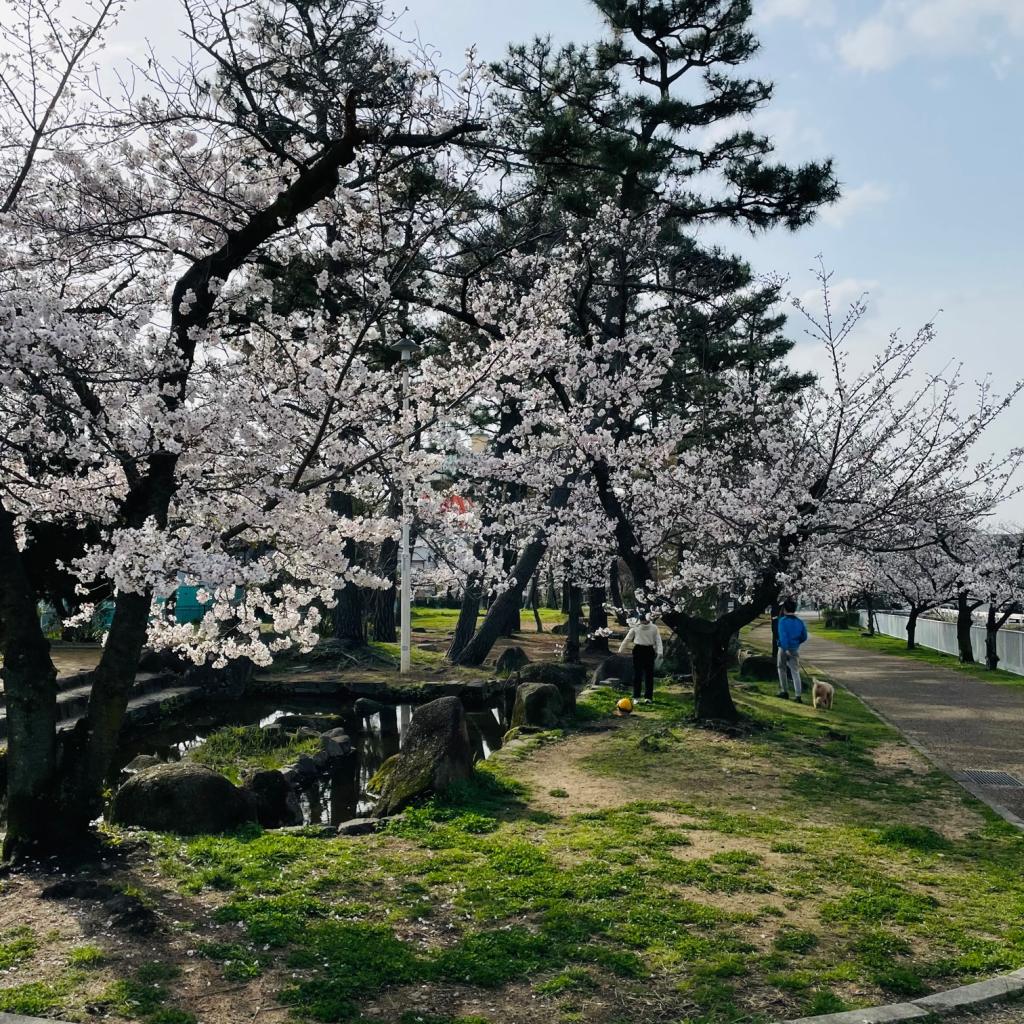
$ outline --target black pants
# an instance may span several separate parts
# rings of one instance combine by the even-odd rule
[[[653,699],[654,683],[654,674],[656,655],[654,646],[646,645],[634,645],[632,653],[634,678],[633,685],[634,698],[639,698],[641,694],[641,681],[644,685],[643,695],[648,699]]]

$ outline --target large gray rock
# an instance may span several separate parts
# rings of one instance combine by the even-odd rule
[[[562,699],[563,713],[570,714],[575,712],[577,687],[582,687],[586,680],[586,667],[581,664],[570,664],[559,662],[537,662],[526,666],[520,673],[521,682],[534,682],[547,683],[557,687]]]
[[[399,753],[387,759],[368,784],[369,791],[379,793],[379,800],[374,810],[375,817],[391,815],[401,810],[419,798],[443,791],[456,782],[470,778],[473,770],[472,752],[464,710],[459,698],[448,696],[421,705],[414,713]]]
[[[122,770],[125,775],[134,775],[143,770],[163,763],[160,758],[155,755],[147,754],[139,754],[126,764]]]
[[[632,688],[634,677],[632,657],[616,654],[602,660],[593,673],[592,680],[592,685],[602,685],[607,681],[617,681],[620,688],[628,689]]]
[[[564,712],[564,706],[558,687],[548,683],[522,683],[517,690],[515,703],[510,723],[511,729],[526,727],[551,728],[557,726]]]
[[[110,806],[109,818],[115,824],[186,834],[222,832],[256,820],[256,801],[253,794],[233,785],[227,778],[207,767],[189,762],[176,762],[149,767],[135,775],[116,791]]]
[[[353,753],[353,746],[350,738],[344,729],[336,728],[323,733],[320,738],[322,749],[331,759],[345,758]]]
[[[739,678],[746,681],[766,681],[777,680],[778,672],[775,660],[770,655],[752,654],[740,661]]]
[[[256,805],[256,814],[259,824],[265,828],[277,828],[303,824],[303,816],[297,793],[295,789],[280,771],[276,770],[255,771],[246,781],[244,788],[253,793]]]
[[[500,653],[496,661],[496,671],[502,675],[508,675],[520,669],[529,663],[530,659],[524,650],[518,646],[510,646]]]

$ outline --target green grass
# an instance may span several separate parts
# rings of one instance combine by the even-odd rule
[[[58,983],[32,982],[15,986],[0,988],[0,1012],[33,1016],[39,1016],[61,1005],[67,991],[66,986]]]
[[[284,736],[253,726],[226,726],[211,733],[201,745],[188,753],[188,759],[216,770],[238,784],[246,771],[280,768],[295,761],[302,754],[312,755],[320,749],[320,740],[315,738],[301,739]]]
[[[446,631],[455,630],[460,610],[414,606],[412,610],[412,628],[436,631]],[[566,614],[558,610],[545,608],[540,608],[541,621],[547,629],[566,620]],[[532,610],[524,609],[521,614],[521,620],[525,632],[534,632],[534,619]]]
[[[878,752],[900,740],[859,701],[842,701],[828,714],[776,700],[767,684],[736,685],[735,695],[751,729],[739,739],[696,728],[690,697],[659,685],[654,703],[605,732],[552,731],[491,759],[468,782],[411,810],[376,836],[337,838],[248,827],[232,835],[149,838],[163,884],[188,905],[197,893],[218,927],[191,938],[196,968],[219,973],[230,987],[255,985],[284,1004],[296,1020],[357,1024],[370,1001],[385,993],[398,1006],[407,985],[432,1009],[386,1020],[453,1024],[441,1011],[453,993],[499,1004],[510,992],[543,1006],[551,1020],[614,1024],[642,1018],[654,997],[689,1024],[766,1023],[771,1019],[895,1000],[1024,966],[1024,838],[937,772],[888,767]],[[177,1008],[175,965],[155,963],[116,978],[97,1002],[109,1012],[149,1024],[189,1024],[186,1010]],[[57,1013],[67,1004],[64,991],[23,986],[0,993],[18,1012]],[[602,687],[581,698],[579,723],[605,723],[619,693]],[[596,808],[578,801],[582,779],[605,798]],[[526,785],[538,753],[551,770]],[[73,966],[89,967],[93,954],[70,955]],[[237,759],[239,748],[226,743],[224,760]],[[496,1022],[512,1019],[508,1009],[491,1014]]]
[[[32,930],[26,927],[19,927],[5,933],[0,933],[0,970],[8,969],[31,959],[39,946]]]
[[[808,623],[808,630],[821,638],[839,642],[854,648],[911,659],[929,665],[960,672],[977,679],[995,683],[1024,686],[1024,677],[1004,670],[989,670],[982,664],[961,664],[955,656],[918,646],[913,650],[908,650],[905,640],[877,634],[873,637],[862,637],[858,628],[844,630],[826,629],[822,623],[812,621]]]
[[[434,668],[446,663],[444,652],[424,650],[413,645],[410,652],[411,667],[416,668]],[[370,641],[367,646],[385,660],[391,660],[396,668],[400,662],[400,645],[396,643]]]
[[[74,967],[91,969],[99,967],[107,963],[108,957],[104,950],[97,946],[87,944],[73,948],[70,952],[68,958],[69,963]]]

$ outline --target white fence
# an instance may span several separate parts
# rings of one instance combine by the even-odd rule
[[[921,646],[956,656],[958,652],[955,622],[919,617],[916,629],[916,642]],[[998,668],[1024,676],[1024,630],[1002,628],[997,635],[997,649],[1000,660]],[[875,630],[885,635],[905,640],[908,615],[898,612],[875,612]],[[975,624],[972,628],[972,646],[975,659],[980,663],[985,663],[985,627]],[[867,626],[867,612],[860,610],[861,626]]]

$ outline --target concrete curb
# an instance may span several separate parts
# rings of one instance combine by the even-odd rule
[[[781,1024],[876,1024],[947,1016],[954,1013],[984,1006],[1024,995],[1024,968],[1014,972],[984,981],[929,995],[911,1001],[811,1017],[792,1019]]]
[[[51,1019],[46,1019],[32,1018],[17,1014],[12,1014],[0,1012],[0,1024],[67,1024],[67,1022],[63,1022]]]

